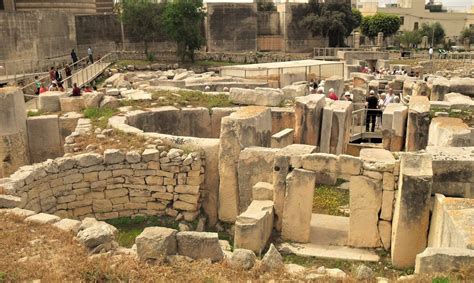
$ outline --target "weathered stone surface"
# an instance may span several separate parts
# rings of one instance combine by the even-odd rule
[[[278,106],[283,100],[285,96],[281,89],[261,88],[250,89],[234,88],[230,88],[229,98],[233,103],[238,104],[247,105],[270,106]]]
[[[94,153],[87,153],[83,154],[77,155],[73,158],[76,160],[78,165],[82,167],[88,167],[100,164],[104,161],[103,160],[102,155]]]
[[[474,108],[474,103],[471,97],[457,93],[452,92],[445,95],[444,100],[445,101],[449,102],[451,104],[451,108],[456,109],[473,110]]]
[[[284,240],[288,240],[305,243],[309,241],[310,235],[310,226],[312,210],[312,203],[316,181],[316,174],[310,171],[299,169],[295,169],[286,177],[286,190],[284,202],[282,225],[282,237]]]
[[[467,95],[473,98],[474,94],[474,79],[472,78],[454,78],[450,80],[450,90],[451,92],[455,92]]]
[[[401,104],[393,103],[389,103],[385,108],[383,112],[382,121],[382,138],[383,148],[390,151],[400,151],[404,148],[405,140],[406,123],[408,112],[408,108]]]
[[[22,198],[11,195],[6,195],[0,194],[0,208],[13,208],[19,206],[20,206],[21,202],[21,199]]]
[[[450,85],[448,80],[444,78],[436,78],[432,83],[430,96],[430,100],[433,101],[443,101],[444,99],[444,95],[448,93],[450,89]]]
[[[428,146],[437,146],[456,147],[469,146],[474,145],[471,139],[471,130],[468,125],[464,123],[461,119],[457,118],[443,117],[438,117],[432,119],[429,129]]]
[[[337,156],[332,154],[322,153],[314,153],[312,154],[304,155],[302,159],[302,168],[308,170],[313,171],[316,176],[316,183],[320,184],[335,185],[337,178],[336,174],[337,170]]]
[[[44,213],[40,213],[38,214],[32,215],[26,218],[25,217],[25,222],[29,223],[46,224],[51,224],[59,221],[61,218],[55,215],[48,214]]]
[[[252,191],[252,200],[269,200],[273,201],[273,186],[271,183],[263,182],[259,182],[253,186]]]
[[[232,254],[231,258],[230,259],[230,263],[232,267],[240,269],[249,270],[255,265],[256,260],[256,256],[253,251],[245,249],[235,249]]]
[[[270,246],[268,250],[265,254],[262,260],[262,267],[264,271],[276,271],[280,270],[284,268],[284,264],[283,259],[281,255],[273,244],[270,244]]]
[[[360,265],[356,267],[355,276],[357,280],[367,280],[371,279],[374,275],[374,273],[372,269],[363,264]]]
[[[62,112],[81,112],[85,107],[84,97],[61,97],[59,101],[60,101],[60,107]]]
[[[378,224],[378,230],[380,235],[381,241],[383,246],[386,251],[390,250],[391,244],[392,229],[391,222],[387,221],[382,221],[381,219]]]
[[[104,96],[105,95],[101,92],[93,92],[91,93],[85,93],[83,94],[84,102],[84,106],[87,108],[98,108],[102,99]]]
[[[285,98],[293,98],[297,97],[304,96],[308,95],[308,86],[307,88],[306,84],[292,84],[294,85],[289,85],[282,88]]]
[[[116,238],[118,234],[118,230],[114,227],[104,222],[94,220],[84,222],[81,225],[79,233],[77,235],[77,239],[87,247],[92,253],[96,253],[105,252],[113,249],[117,247],[118,245],[116,241]]]
[[[25,218],[36,214],[35,212],[30,210],[18,208],[18,206],[7,211],[8,214],[11,214],[22,217],[26,217]]]
[[[377,149],[365,148],[360,151],[360,157],[363,163],[363,167],[365,170],[378,171],[387,171],[391,172],[394,170],[396,161],[393,155],[390,151],[382,149]]]
[[[57,112],[61,111],[60,100],[61,97],[66,97],[66,93],[65,92],[53,91],[48,91],[41,94],[38,99],[38,110],[42,112]]]
[[[431,154],[423,153],[403,153],[401,157],[399,184],[396,200],[394,215],[392,223],[392,235],[391,252],[392,262],[395,267],[400,268],[412,267],[415,263],[415,257],[419,253],[426,247],[429,217],[431,189],[433,175]]]
[[[300,144],[306,144],[319,146],[321,131],[322,115],[323,109],[326,103],[325,96],[321,94],[314,94],[296,98],[295,113],[295,125],[294,142]]]
[[[182,255],[187,256],[194,259],[209,259],[214,262],[219,261],[223,259],[223,252],[219,244],[219,241],[217,233],[199,232],[193,232],[188,231],[184,232],[180,232],[177,234],[178,250],[178,254]]]
[[[219,176],[220,180],[219,189],[219,204],[218,213],[220,221],[230,222],[234,222],[239,212],[238,177],[238,158],[241,150],[250,146],[269,146],[271,133],[271,117],[269,108],[259,107],[245,107],[222,119],[219,152]]]
[[[325,82],[324,86],[326,90],[330,90],[328,89],[333,88],[335,92],[338,97],[342,96],[342,95],[344,91],[344,78],[340,76],[334,75],[326,79]]]
[[[108,96],[104,96],[104,97],[100,103],[100,108],[106,108],[115,109],[119,107],[120,105],[119,100],[116,98],[112,96],[106,95]]]
[[[257,254],[260,254],[264,247],[265,247],[272,232],[273,224],[273,201],[263,200],[254,200],[247,209],[247,210],[238,216],[235,225],[235,232],[234,243],[235,247],[251,250]]]
[[[321,128],[321,132],[326,134],[321,135],[320,142],[320,152],[336,154],[340,154],[345,153],[347,144],[349,143],[350,137],[350,129],[352,121],[352,110],[353,112],[352,102],[348,101],[344,101],[340,100],[324,107]]]
[[[62,231],[72,232],[73,234],[77,234],[81,225],[81,221],[66,218],[61,220],[53,224],[53,226],[57,227],[59,229],[64,230]]]
[[[410,99],[408,113],[408,120],[407,125],[406,136],[405,149],[408,151],[415,151],[425,149],[427,145],[428,141],[428,134],[429,130],[430,120],[429,114],[430,106],[428,98],[424,96],[415,96]]]
[[[177,242],[176,237],[177,231],[173,229],[161,227],[148,227],[144,229],[144,231],[135,239],[135,243],[137,247],[137,252],[139,259],[143,261],[152,260],[163,260],[167,256],[176,254],[177,250]]]
[[[392,219],[393,212],[393,208],[395,192],[392,187],[392,190],[385,190],[385,188],[384,188],[382,196],[382,205],[381,209],[380,218],[384,220],[391,221]]]
[[[119,150],[117,149],[106,149],[104,152],[104,163],[107,164],[114,164],[123,162],[125,159],[125,154]]]
[[[350,204],[351,212],[348,244],[355,247],[378,247],[381,245],[379,232],[377,227],[378,223],[378,217],[382,202],[382,192],[381,183],[364,176],[353,176],[350,180]]]
[[[474,251],[470,249],[454,248],[432,248],[428,247],[421,253],[416,256],[415,273],[419,274],[452,273],[462,272],[474,265]]]
[[[28,117],[27,121],[29,150],[30,162],[35,163],[42,162],[49,158],[55,158],[63,155],[63,150],[61,145],[61,141],[59,133],[59,120],[57,115],[40,115],[42,116]]]
[[[271,136],[271,147],[274,148],[282,148],[287,146],[291,144],[293,144],[294,136],[294,130],[289,128],[287,128]]]
[[[238,163],[238,174],[239,196],[239,213],[245,211],[252,201],[252,187],[259,182],[272,182],[274,157],[278,149],[274,149],[261,147],[249,147],[240,152]]]
[[[351,175],[358,175],[361,173],[362,167],[362,162],[360,158],[349,155],[346,155],[342,154],[338,156],[337,168],[337,172],[341,178],[349,180]]]

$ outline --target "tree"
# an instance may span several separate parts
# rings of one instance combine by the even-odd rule
[[[400,42],[403,47],[408,48],[412,48],[418,44],[421,43],[422,36],[420,32],[421,31],[405,31],[398,35],[397,35],[395,39]]]
[[[309,0],[308,7],[306,14],[299,23],[302,26],[311,32],[313,36],[321,36],[329,38],[329,47],[344,46],[344,38],[350,35],[353,29],[357,28],[360,23],[360,18],[361,14],[358,10],[352,9],[348,3],[328,3],[330,4],[320,3],[315,0]]]
[[[393,35],[399,30],[401,22],[399,16],[395,15],[381,13],[377,13],[372,16],[367,16],[362,18],[362,21],[360,26],[362,34],[371,38],[375,38],[379,32],[383,32],[384,36],[388,37]]]
[[[464,38],[469,38],[469,40],[470,44],[474,43],[474,27],[469,28],[467,27],[466,27],[461,31],[460,38],[462,40],[466,39]]]
[[[270,0],[257,0],[257,10],[260,11],[264,12],[265,11],[275,11],[277,10],[274,2]]]
[[[202,34],[202,25],[206,14],[203,7],[203,0],[197,0],[191,1],[185,0],[175,0],[175,1],[168,3],[163,14],[163,24],[166,32],[177,44],[177,52],[183,62],[187,56],[194,63],[194,51],[205,45],[205,39]]]
[[[421,24],[420,32],[422,36],[427,36],[428,38],[428,43],[431,44],[438,44],[443,43],[445,35],[445,32],[442,26],[439,22],[436,22],[432,24],[426,23]],[[434,41],[433,38],[433,34],[434,36]]]
[[[148,44],[154,40],[157,39],[162,29],[161,20],[164,8],[164,4],[160,4],[152,2],[149,0],[122,0],[121,5],[117,7],[118,14],[120,19],[126,27],[127,31],[139,40],[144,42],[145,53],[148,55]]]

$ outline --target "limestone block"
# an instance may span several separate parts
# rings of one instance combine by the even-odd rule
[[[91,93],[85,93],[82,95],[84,100],[84,106],[87,108],[97,108],[100,106],[100,102],[101,102],[104,96],[105,95],[101,92],[93,92]]]
[[[247,209],[247,210],[238,216],[235,225],[235,232],[234,243],[235,247],[247,249],[254,251],[256,254],[260,254],[266,245],[272,232],[274,215],[273,210],[273,201],[263,200],[254,200]]]
[[[42,116],[30,117],[27,120],[29,152],[30,160],[32,163],[36,163],[62,156],[63,154],[63,150],[61,143],[59,129],[59,121],[57,115],[40,115]]]
[[[299,242],[308,242],[310,237],[310,227],[314,190],[316,183],[316,174],[310,171],[299,169],[295,169],[286,177],[286,191],[284,200],[284,204],[282,222],[282,239]]]
[[[273,107],[271,108],[272,124],[272,134],[275,134],[285,129],[290,128],[294,128],[295,124],[295,112],[294,108]]]
[[[25,218],[25,222],[29,223],[44,224],[51,224],[59,221],[61,218],[55,215],[48,214],[44,213],[39,213]]]
[[[107,95],[106,97],[105,95],[100,103],[100,108],[106,108],[115,109],[119,107],[120,105],[120,103],[118,99],[112,96]]]
[[[474,79],[472,78],[454,78],[450,80],[450,91],[459,93],[472,97],[474,96]]]
[[[280,270],[284,268],[284,264],[283,259],[281,255],[273,244],[270,244],[270,247],[264,256],[262,260],[262,264],[263,270],[268,271],[276,271]]]
[[[445,101],[449,102],[451,104],[451,108],[458,109],[473,110],[474,108],[474,103],[472,100],[472,98],[466,95],[463,95],[459,93],[452,92],[445,95],[444,100]]]
[[[20,206],[21,202],[21,199],[22,198],[11,195],[6,195],[0,194],[0,208],[13,208],[19,206]]]
[[[141,261],[154,260],[163,260],[167,256],[176,254],[177,250],[177,239],[176,241],[177,230],[163,227],[148,227],[143,230],[143,232],[135,238],[135,243],[137,247],[137,253],[138,257]]]
[[[444,273],[442,274],[464,272],[468,268],[474,266],[474,251],[470,249],[454,248],[431,248],[427,248],[416,256],[415,273],[420,274],[429,274]]]
[[[443,194],[435,194],[433,204],[432,212],[430,222],[430,226],[428,238],[428,247],[438,248],[441,247],[442,243],[444,224],[445,216],[446,214],[444,208],[444,202],[446,198]]]
[[[426,82],[422,80],[416,80],[413,85],[412,88],[412,96],[419,96],[424,94],[422,93],[429,94],[429,90]]]
[[[313,154],[308,154],[303,156],[302,161],[302,168],[308,170],[313,171],[316,175],[316,183],[321,184],[334,185],[337,180],[337,156],[332,154],[322,153],[315,153]]]
[[[313,94],[306,96],[296,98],[295,113],[295,125],[294,142],[298,144],[306,144],[319,146],[321,133],[322,113],[326,103],[325,96],[321,94]]]
[[[31,216],[35,214],[35,212],[30,210],[18,208],[19,207],[17,207],[7,210],[7,214],[11,214],[22,217],[26,217],[24,218]]]
[[[384,220],[390,221],[392,220],[393,212],[393,208],[395,192],[392,190],[383,190],[382,199],[382,205],[381,209],[380,218]]]
[[[309,91],[308,86],[307,88],[306,84],[292,84],[294,85],[289,85],[282,88],[285,98],[293,98],[297,97],[304,96],[308,95]]]
[[[350,137],[350,129],[352,121],[352,110],[353,112],[352,102],[348,101],[344,101],[340,100],[324,107],[321,128],[321,132],[326,133],[320,137],[320,152],[339,154],[345,153],[347,144],[349,143]]]
[[[274,157],[278,149],[259,147],[248,147],[240,152],[238,163],[238,176],[239,198],[239,213],[245,211],[252,201],[252,187],[259,182],[272,182]]]
[[[113,249],[118,246],[116,239],[118,235],[118,230],[113,226],[102,221],[98,221],[94,219],[85,225],[84,221],[81,225],[80,230],[77,235],[78,241],[85,245],[89,249],[91,253],[96,253],[105,252]]]
[[[474,145],[474,143],[471,139],[471,130],[468,125],[464,123],[461,119],[457,118],[443,117],[438,117],[432,119],[429,129],[428,146],[435,146],[456,147],[469,146]]]
[[[427,242],[427,233],[429,225],[429,219],[431,188],[433,175],[431,154],[422,153],[405,153],[401,155],[400,176],[398,181],[399,187],[397,193],[393,220],[392,223],[392,237],[391,250],[392,264],[398,268],[405,268],[414,266],[416,255],[425,249]]]
[[[54,226],[61,230],[68,232],[72,232],[73,234],[77,234],[79,230],[81,223],[81,221],[65,218],[57,222],[52,225]]]
[[[267,147],[270,145],[271,125],[271,117],[269,108],[255,107],[245,107],[222,119],[221,132],[219,150],[219,177],[220,181],[219,188],[219,204],[218,213],[220,221],[230,222],[234,222],[238,214],[239,208],[239,190],[237,168],[238,170],[238,160],[241,149],[251,146],[263,146]]]
[[[74,156],[74,158],[77,162],[78,165],[82,167],[90,167],[92,166],[101,164],[103,162],[103,158],[102,155],[95,153],[83,153],[85,154],[81,154]]]
[[[254,266],[256,261],[257,261],[257,258],[253,252],[249,250],[243,249],[236,249],[232,252],[232,256],[231,256],[229,261],[230,265],[234,268],[246,270],[250,270]]]
[[[433,80],[431,88],[430,100],[433,101],[443,101],[444,99],[444,95],[448,93],[449,93],[450,87],[449,81],[445,78],[438,78],[434,80]]]
[[[107,164],[113,164],[122,163],[125,159],[125,154],[120,151],[121,150],[115,149],[106,149],[104,152],[104,163]]]
[[[416,96],[411,98],[409,103],[408,118],[406,134],[406,140],[405,147],[406,151],[415,151],[425,149],[428,141],[428,134],[429,130],[430,120],[429,114],[430,106],[428,98],[424,96]]]
[[[373,80],[375,79],[373,75],[371,75],[364,73],[353,72],[352,74],[351,72],[351,77],[353,81],[353,86],[355,87],[359,87],[365,89],[369,88],[368,87],[368,82]]]
[[[294,136],[294,130],[290,128],[287,128],[271,136],[271,147],[274,148],[282,148],[287,146],[291,144],[293,144]]]
[[[382,192],[381,183],[364,176],[352,176],[350,180],[350,206],[351,212],[348,241],[350,246],[359,247],[380,247],[381,245],[380,235],[378,229],[379,214],[382,203]]]
[[[334,75],[326,79],[325,82],[324,86],[326,90],[329,90],[330,88],[334,88],[335,92],[338,97],[341,97],[344,92],[344,78],[340,76]]]
[[[405,141],[406,122],[407,120],[408,108],[401,104],[392,103],[387,105],[383,112],[382,121],[382,141],[384,149],[391,151],[402,151]]]
[[[38,99],[38,110],[42,112],[57,112],[61,111],[60,98],[65,97],[66,97],[66,93],[65,92],[53,91],[48,91],[41,94]]]
[[[186,231],[177,233],[178,254],[189,257],[195,259],[209,259],[213,262],[219,261],[223,259],[223,253],[222,249],[219,244],[218,233],[202,232],[196,232]]]
[[[283,100],[285,96],[281,89],[261,88],[250,89],[234,88],[230,89],[229,97],[230,101],[236,104],[247,105],[270,106],[278,106]]]
[[[273,201],[273,186],[271,183],[263,182],[259,182],[253,186],[252,191],[252,200],[269,200]]]
[[[378,231],[380,235],[381,241],[383,246],[386,251],[390,250],[391,245],[391,241],[392,231],[391,222],[387,221],[382,221],[381,219],[378,224]]]
[[[348,181],[349,176],[354,175],[358,175],[361,173],[362,167],[362,161],[360,158],[349,155],[341,154],[338,158],[337,167],[337,171],[340,176],[347,179]]]
[[[365,148],[360,151],[360,157],[363,163],[363,168],[366,170],[378,171],[389,172],[393,172],[395,165],[396,161],[393,155],[390,151],[382,149],[369,148]]]
[[[84,97],[61,97],[60,99],[60,103],[61,111],[64,112],[81,112],[85,107]]]
[[[219,138],[220,134],[221,126],[221,119],[224,117],[229,116],[229,115],[237,110],[237,108],[233,108],[229,107],[230,108],[224,108],[214,107],[213,109],[212,107],[211,120],[211,133],[210,138]]]

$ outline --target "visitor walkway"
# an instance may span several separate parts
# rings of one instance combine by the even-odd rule
[[[377,116],[376,120],[375,131],[371,132],[366,130],[366,125],[367,109],[360,109],[352,112],[352,121],[350,131],[350,142],[361,140],[374,139],[374,138],[378,139],[382,139],[382,124],[381,126],[382,118],[382,110],[377,109],[371,111],[375,111],[379,112],[379,116]]]

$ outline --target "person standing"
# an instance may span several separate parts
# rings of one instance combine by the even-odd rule
[[[88,50],[87,51],[90,64],[93,64],[94,63],[93,56],[93,51],[91,47],[89,46]]]
[[[430,60],[432,60],[433,54],[433,49],[431,46],[429,49],[429,56]]]
[[[41,86],[41,83],[38,77],[39,76],[35,76],[35,95],[39,95]]]
[[[55,75],[58,87],[61,88],[63,84],[62,80],[63,80],[61,72],[59,69],[56,69]]]
[[[378,98],[375,94],[374,90],[369,91],[369,95],[366,99],[367,112],[366,119],[366,130],[368,133],[369,129],[370,124],[371,126],[371,132],[375,132],[375,127],[377,114],[378,102]]]
[[[49,73],[49,75],[51,82],[56,80],[56,75],[55,68],[53,67],[51,67]]]
[[[385,108],[388,104],[393,103],[394,97],[393,89],[389,87],[388,92],[383,104]]]
[[[338,100],[338,96],[336,94],[334,89],[332,88],[330,88],[327,96],[328,98],[335,101]]]
[[[72,48],[71,55],[70,53],[73,64],[74,65],[76,64],[78,60],[77,55],[74,48],[73,50]]]
[[[65,72],[67,80],[67,88],[71,87],[72,83],[72,77],[71,79],[72,73],[72,71],[69,65],[67,64],[65,68]]]

